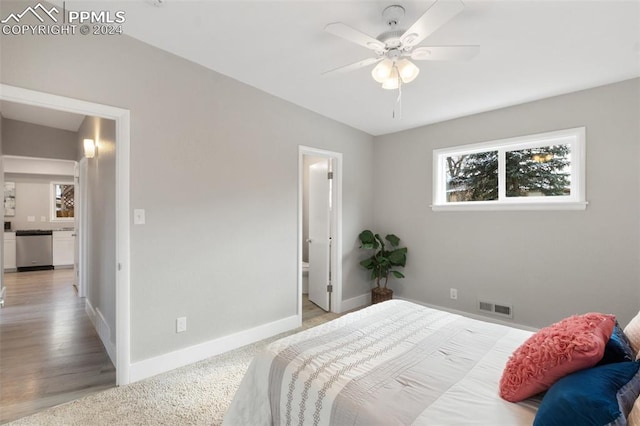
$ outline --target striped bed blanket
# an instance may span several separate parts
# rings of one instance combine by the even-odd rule
[[[515,404],[502,400],[498,394],[498,381],[509,356],[532,332],[476,320],[404,301],[393,300],[375,305],[272,343],[252,361],[225,417],[224,425],[408,425],[412,424],[457,425],[463,424],[530,425],[535,417],[537,401]]]

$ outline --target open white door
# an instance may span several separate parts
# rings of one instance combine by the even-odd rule
[[[87,297],[87,241],[88,219],[86,213],[88,209],[88,187],[87,183],[88,171],[88,166],[87,159],[83,157],[78,163],[78,180],[76,186],[76,200],[75,245],[75,256],[74,263],[76,283],[79,297]]]
[[[85,297],[85,295],[81,292],[79,276],[79,243],[80,217],[82,213],[80,208],[81,200],[79,178],[80,175],[79,170],[79,165],[76,161],[74,173],[74,246],[74,260],[73,264],[74,274],[74,285],[78,292],[78,297]]]
[[[328,288],[330,281],[330,244],[331,228],[330,213],[331,181],[329,177],[329,159],[325,159],[310,166],[309,173],[309,192],[308,196],[309,210],[309,300],[324,310],[329,312],[330,306],[330,295]]]

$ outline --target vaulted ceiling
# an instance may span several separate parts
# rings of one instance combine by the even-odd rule
[[[587,0],[547,1],[488,1],[466,0],[464,10],[424,40],[421,45],[481,45],[479,54],[469,62],[417,61],[421,71],[417,79],[402,87],[401,110],[392,115],[399,92],[384,90],[371,77],[371,66],[346,73],[322,76],[325,71],[373,56],[372,51],[323,31],[328,23],[341,22],[374,37],[386,30],[380,14],[387,5],[401,4],[407,12],[399,26],[406,29],[431,6],[433,0],[412,2],[393,0],[346,1],[292,0],[202,1],[163,0],[158,8],[156,0],[67,2],[67,6],[82,10],[123,10],[127,19],[123,25],[124,33],[293,103],[374,135],[383,134],[640,76],[640,1]]]

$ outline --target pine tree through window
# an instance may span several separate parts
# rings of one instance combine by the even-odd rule
[[[434,183],[433,210],[496,209],[584,209],[586,205],[584,190],[584,161],[585,127],[449,148],[434,150]]]

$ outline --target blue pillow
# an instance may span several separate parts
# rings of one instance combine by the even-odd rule
[[[605,347],[605,351],[602,360],[596,365],[602,365],[617,362],[631,361],[635,360],[634,352],[628,339],[619,325],[617,320],[611,337]]]
[[[593,425],[626,424],[626,418],[640,392],[640,362],[620,362],[595,367],[579,371],[564,377],[553,384],[544,396],[534,420],[534,426],[568,426],[572,425],[581,426]]]

